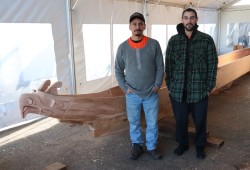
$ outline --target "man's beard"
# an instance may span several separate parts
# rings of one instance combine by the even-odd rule
[[[142,31],[140,30],[136,30],[135,33],[136,31],[135,36],[141,36],[142,35]]]
[[[188,31],[193,31],[195,26],[195,25],[189,23],[189,24],[184,25],[185,30]],[[187,27],[187,25],[188,25],[188,26]]]

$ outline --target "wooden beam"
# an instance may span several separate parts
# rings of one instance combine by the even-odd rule
[[[43,170],[67,170],[67,169],[66,165],[65,165],[60,162],[55,162],[45,167]]]
[[[207,139],[207,143],[210,147],[211,146],[219,148],[224,144],[224,140],[223,139],[210,136],[210,134],[208,130],[206,133]],[[188,132],[192,134],[195,134],[195,128],[193,127],[188,127]]]
[[[208,145],[219,148],[224,144],[224,140],[223,139],[209,136],[208,135],[207,140]]]

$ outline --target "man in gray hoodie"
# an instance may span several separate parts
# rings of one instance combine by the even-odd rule
[[[130,128],[130,136],[132,143],[132,151],[130,159],[137,160],[143,152],[143,148],[142,146],[144,142],[142,138],[140,123],[142,105],[144,110],[147,125],[146,132],[146,141],[147,153],[153,158],[157,160],[161,159],[162,157],[156,149],[158,137],[158,96],[157,92],[161,85],[163,80],[164,68],[162,52],[158,41],[143,35],[143,32],[146,27],[144,16],[140,13],[136,12],[130,16],[129,23],[129,28],[132,33],[132,36],[118,46],[115,64],[115,74],[119,85],[126,95],[126,107]]]

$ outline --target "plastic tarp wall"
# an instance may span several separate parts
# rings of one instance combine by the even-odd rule
[[[78,94],[96,92],[104,90],[117,85],[114,74],[114,63],[117,49],[120,44],[131,36],[131,33],[129,29],[129,18],[131,14],[137,11],[143,13],[146,17],[147,27],[144,33],[150,37],[157,39],[160,43],[163,52],[165,51],[168,39],[174,34],[176,33],[176,24],[180,23],[181,21],[182,8],[171,7],[162,5],[157,5],[157,6],[149,4],[139,3],[131,1],[126,1],[96,0],[92,1],[84,0],[76,1],[71,5],[75,7],[72,12],[73,34],[74,46],[75,76],[76,74],[76,90]],[[199,18],[199,29],[210,34],[216,42],[217,34],[216,26],[218,17],[217,11],[211,11],[197,10]]]
[[[233,50],[233,45],[244,45],[244,46],[249,48],[250,36],[250,22],[249,18],[250,12],[250,6],[249,6],[242,9],[241,8],[237,8],[225,10],[221,12],[221,20],[220,41],[220,53],[223,54],[230,52]]]
[[[168,41],[171,36],[177,33],[176,26],[178,24],[182,22],[181,20],[183,9],[181,8],[166,6],[160,5],[156,6],[152,5],[148,5],[148,9],[149,13],[148,18],[148,35],[158,40],[161,46],[163,52],[165,52],[167,44]],[[198,25],[199,25],[198,29],[203,32],[207,33],[213,37],[215,43],[217,43],[217,30],[218,16],[218,12],[214,10],[198,9],[196,9],[198,17]]]
[[[29,114],[27,118],[23,120],[19,112],[18,102],[19,94],[27,92],[32,92],[32,89],[37,89],[44,79],[49,79],[53,81],[59,80],[63,82],[63,86],[60,91],[63,93],[70,93],[71,87],[71,77],[70,57],[69,24],[68,1],[66,0],[44,0],[40,1],[34,0],[0,0],[0,47],[1,45],[0,54],[0,128],[25,120],[32,119],[37,116]]]
[[[142,5],[137,3],[133,3],[125,1],[124,2],[105,0],[100,1],[94,0],[96,1],[80,0],[75,6],[72,12],[72,22],[74,26],[73,32],[74,48],[75,71],[76,77],[76,87],[77,93],[90,93],[104,90],[117,85],[114,75],[114,71],[115,51],[119,44],[130,36],[128,25],[128,19],[132,12],[137,11],[142,11]]]

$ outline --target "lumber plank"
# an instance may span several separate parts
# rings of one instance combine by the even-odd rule
[[[55,162],[45,167],[44,170],[67,170],[67,169],[66,165],[65,165],[60,162]]]
[[[224,144],[224,140],[223,139],[210,136],[210,134],[208,130],[207,131],[206,133],[207,137],[207,143],[210,147],[211,146],[219,148]],[[195,128],[193,127],[188,127],[188,132],[192,134],[195,134]]]
[[[188,129],[188,133],[192,134],[193,136],[195,133],[195,127],[190,127],[189,125]],[[207,138],[209,135],[209,131],[207,129],[206,134]]]
[[[224,144],[224,140],[223,139],[209,136],[208,135],[207,140],[208,145],[219,148]]]
[[[126,113],[122,113],[118,114],[100,119],[95,120],[91,127],[93,136],[95,137],[99,137],[108,135],[115,134],[121,132],[123,132],[129,130],[129,124],[128,122]]]

